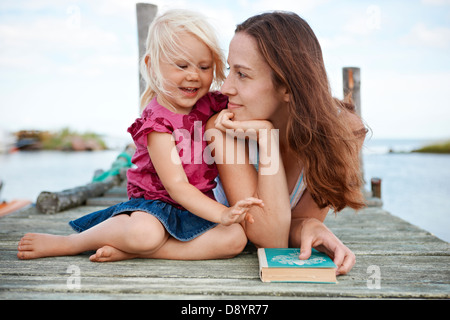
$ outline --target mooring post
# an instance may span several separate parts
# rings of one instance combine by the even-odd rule
[[[343,89],[344,101],[352,103],[355,105],[356,112],[361,118],[361,99],[360,90],[361,86],[360,73],[360,68],[356,67],[343,67]],[[361,151],[359,156],[360,162],[361,176],[365,182],[364,175],[364,171],[362,151]]]
[[[145,53],[147,36],[149,27],[151,23],[155,17],[157,13],[157,6],[152,4],[144,3],[136,3],[136,10],[138,33],[139,59],[140,60]],[[139,83],[140,97],[145,89],[145,82],[139,71]]]
[[[371,181],[371,189],[373,197],[382,199],[381,198],[381,179],[379,178],[372,178]]]
[[[360,89],[361,85],[360,72],[360,68],[354,67],[344,67],[343,70],[343,85],[344,101],[351,102],[355,105],[357,114],[361,117],[361,100]]]

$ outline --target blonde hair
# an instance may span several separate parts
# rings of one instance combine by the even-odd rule
[[[162,58],[172,61],[182,57],[189,61],[187,56],[181,49],[179,45],[179,35],[186,32],[192,34],[205,44],[212,51],[213,61],[213,68],[214,74],[211,89],[218,90],[225,78],[224,63],[225,59],[216,36],[215,31],[204,16],[198,13],[186,10],[177,10],[168,11],[154,20],[149,27],[146,45],[146,51],[140,62],[140,71],[143,78],[146,82],[146,87],[141,96],[140,106],[142,111],[145,107],[154,97],[160,93],[167,93],[163,88],[164,80],[160,71],[160,62]],[[146,59],[150,60],[149,66],[146,65]]]

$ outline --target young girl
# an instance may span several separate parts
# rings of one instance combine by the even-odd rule
[[[252,217],[245,214],[253,206],[262,206],[262,200],[250,197],[229,208],[215,201],[212,190],[215,186],[217,170],[214,164],[207,164],[203,156],[206,145],[203,134],[208,118],[227,106],[227,98],[217,92],[209,92],[213,81],[217,86],[225,78],[223,57],[212,29],[204,18],[193,12],[172,10],[154,20],[149,29],[146,54],[142,60],[142,73],[147,82],[147,87],[141,98],[141,107],[146,105],[141,117],[134,122],[128,130],[132,136],[137,148],[132,161],[138,168],[128,170],[128,194],[130,201],[89,214],[69,223],[79,233],[66,236],[43,234],[26,234],[19,243],[17,256],[21,259],[31,259],[49,256],[74,255],[90,250],[98,250],[89,259],[96,262],[130,259],[135,257],[174,259],[210,259],[231,257],[241,252],[248,240],[239,222],[246,220],[252,223]]]

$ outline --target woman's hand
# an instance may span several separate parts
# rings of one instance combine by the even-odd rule
[[[245,219],[247,222],[252,223],[255,221],[252,215],[248,213],[251,207],[256,206],[264,207],[263,200],[252,197],[250,197],[243,200],[238,201],[235,205],[230,207],[226,209],[222,212],[221,220],[221,224],[228,226],[234,223],[240,223]]]
[[[337,267],[336,274],[339,275],[347,274],[352,268],[356,262],[356,258],[352,251],[341,242],[322,222],[314,218],[307,218],[302,222],[301,237],[301,253],[299,257],[301,260],[305,260],[309,258],[311,254],[311,248],[315,248],[317,250],[325,253],[332,258]]]
[[[259,134],[259,130],[269,130],[274,129],[273,125],[270,121],[264,120],[248,120],[242,121],[234,120],[234,113],[227,109],[223,109],[218,115],[215,121],[215,127],[220,130],[224,132],[227,130],[234,130],[233,134],[239,137],[239,133],[242,133],[242,135],[251,139],[257,139]]]

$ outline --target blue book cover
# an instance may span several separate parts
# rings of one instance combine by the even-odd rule
[[[310,259],[304,260],[299,260],[300,249],[296,248],[259,248],[258,255],[260,271],[260,277],[263,282],[304,282],[327,283],[336,283],[336,277],[335,272],[336,266],[332,260],[326,254],[313,249]]]

